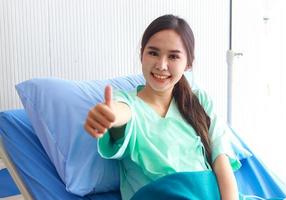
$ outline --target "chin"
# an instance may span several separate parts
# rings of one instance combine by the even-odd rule
[[[150,88],[151,87],[153,91],[160,92],[160,93],[167,92],[173,89],[174,85],[170,84],[162,85],[154,84],[150,84]]]

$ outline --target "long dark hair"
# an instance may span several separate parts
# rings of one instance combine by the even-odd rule
[[[207,160],[211,165],[211,152],[210,141],[208,136],[208,132],[210,125],[210,118],[206,113],[204,109],[199,102],[198,98],[194,95],[189,84],[184,75],[182,77],[174,87],[173,91],[173,95],[179,110],[182,115],[187,122],[193,127],[197,134],[200,137],[206,152]],[[142,57],[144,49],[147,43],[152,36],[158,32],[165,30],[173,30],[177,32],[180,36],[182,40],[187,53],[187,63],[191,67],[194,59],[194,36],[192,30],[186,21],[183,19],[173,15],[164,15],[154,20],[149,26],[148,26],[143,35],[141,43],[141,57]]]

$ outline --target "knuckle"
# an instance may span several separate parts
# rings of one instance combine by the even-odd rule
[[[103,130],[106,128],[101,127],[99,129],[98,127],[98,132],[102,133],[106,132]]]
[[[97,105],[94,106],[94,107],[89,110],[89,114],[93,114],[96,110],[97,109]]]
[[[107,128],[110,128],[112,124],[112,122],[108,122],[106,125]]]
[[[103,104],[102,103],[98,103],[94,108],[94,110],[98,110],[102,108]]]
[[[111,117],[111,122],[115,122],[116,118],[115,114],[112,114]]]
[[[92,118],[94,111],[92,110],[91,109],[88,113],[87,119],[88,119]]]

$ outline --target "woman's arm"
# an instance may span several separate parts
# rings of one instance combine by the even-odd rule
[[[219,155],[214,162],[213,167],[215,173],[217,178],[222,200],[238,200],[239,195],[238,194],[238,190],[236,180],[233,172],[231,167],[227,156],[223,154],[224,155]]]
[[[102,103],[98,104],[89,111],[86,121],[84,126],[86,131],[91,135],[96,138],[100,137],[110,128],[119,128],[126,124],[130,119],[131,117],[131,111],[128,105],[124,103],[120,102],[116,102],[112,100],[112,90],[110,86],[105,87],[105,101]],[[120,138],[124,135],[124,131],[111,131],[111,135],[112,139],[116,140]]]

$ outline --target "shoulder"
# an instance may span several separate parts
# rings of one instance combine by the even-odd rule
[[[209,114],[213,111],[213,103],[212,98],[208,95],[206,91],[202,89],[196,88],[197,89],[193,89],[192,91],[197,98],[198,98],[199,102],[203,107],[205,111]]]
[[[132,95],[132,91],[119,90],[115,89],[117,90],[114,90],[113,95],[114,95],[114,99],[121,98],[130,98]]]
[[[117,89],[113,91],[113,100],[128,103],[126,104],[130,104],[135,100],[137,93],[137,88],[132,89],[134,90],[121,90]]]

